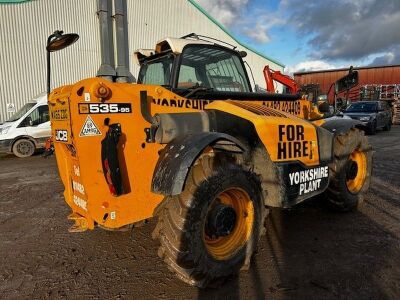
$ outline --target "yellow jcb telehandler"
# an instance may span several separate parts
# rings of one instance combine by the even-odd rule
[[[310,119],[309,102],[292,95],[253,92],[243,61],[244,53],[194,34],[183,38],[167,38],[157,43],[155,49],[136,52],[136,58],[141,67],[136,84],[112,82],[103,78],[88,78],[73,84],[54,89],[49,96],[49,104],[56,157],[60,175],[65,188],[65,200],[72,210],[69,218],[76,222],[71,231],[82,231],[99,227],[113,230],[124,229],[154,217],[159,220],[152,236],[161,242],[158,254],[178,277],[189,284],[201,287],[223,280],[229,276],[249,267],[250,260],[265,229],[264,222],[269,207],[288,208],[319,194],[324,194],[325,201],[333,208],[343,211],[354,209],[361,201],[370,183],[372,154],[370,146],[357,121],[337,118]]]

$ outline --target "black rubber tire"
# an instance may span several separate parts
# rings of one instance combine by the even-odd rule
[[[371,135],[375,135],[377,130],[377,125],[376,121],[374,121],[371,127],[370,129],[369,127],[368,134]]]
[[[35,151],[35,146],[33,142],[28,139],[19,139],[13,144],[12,149],[13,154],[18,157],[21,158],[29,157],[33,155]]]
[[[362,131],[355,128],[353,128],[345,134],[337,135],[334,140],[334,161],[329,165],[330,177],[330,181],[329,186],[326,192],[326,199],[330,207],[338,211],[350,211],[356,208],[363,200],[364,193],[369,189],[372,169],[372,150],[367,138]],[[366,177],[363,186],[358,193],[355,194],[350,192],[347,187],[346,180],[346,169],[350,155],[355,150],[363,151],[366,155],[367,163],[367,168]]]
[[[390,131],[391,129],[391,127],[392,123],[390,119],[388,122],[383,128],[384,131]]]
[[[159,239],[160,243],[158,254],[175,274],[183,281],[191,285],[203,288],[209,286],[215,287],[224,282],[226,278],[237,273],[242,269],[248,269],[251,257],[255,251],[261,235],[265,232],[264,221],[267,211],[264,207],[259,178],[254,173],[245,170],[239,165],[222,157],[212,156],[208,154],[200,157],[191,169],[188,175],[184,190],[180,195],[166,198],[165,203],[158,212],[158,223],[153,233],[153,238]],[[209,204],[220,193],[230,187],[239,187],[247,192],[253,202],[254,210],[254,220],[252,233],[247,243],[230,258],[226,260],[217,260],[209,254],[203,241],[202,233]]]

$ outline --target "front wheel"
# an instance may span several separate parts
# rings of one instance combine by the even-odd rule
[[[12,151],[14,155],[20,158],[23,158],[28,157],[34,154],[35,150],[35,146],[33,142],[27,139],[18,139],[14,144],[12,148]]]
[[[362,131],[354,128],[346,133],[335,137],[334,144],[334,160],[330,165],[330,183],[326,193],[327,200],[331,207],[340,211],[348,211],[356,208],[358,204],[362,202],[364,194],[368,190],[370,183],[372,168],[372,151],[367,138]]]
[[[244,170],[240,165],[207,154],[199,159],[191,169],[186,182],[184,191],[178,196],[169,197],[166,204],[159,214],[159,222],[152,236],[160,240],[159,256],[168,264],[170,270],[174,272],[180,279],[189,284],[200,287],[205,287],[211,284],[215,285],[222,282],[226,278],[249,266],[251,257],[255,250],[259,239],[264,229],[265,210],[262,199],[261,188],[258,177],[251,172]]]

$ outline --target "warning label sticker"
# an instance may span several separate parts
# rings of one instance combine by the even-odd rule
[[[101,135],[101,133],[100,131],[91,117],[88,115],[84,123],[79,135],[81,137],[90,136],[94,136]]]

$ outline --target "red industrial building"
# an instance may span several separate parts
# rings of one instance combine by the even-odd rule
[[[392,65],[388,66],[368,67],[355,67],[354,70],[357,70],[359,74],[359,85],[351,90],[349,94],[349,99],[355,101],[361,98],[360,92],[363,89],[369,91],[374,87],[380,91],[380,98],[396,99],[399,95],[400,83],[400,65]],[[349,69],[347,67],[342,69],[337,69],[294,73],[294,78],[300,87],[301,86],[309,84],[319,84],[321,94],[326,94],[334,82],[348,73]],[[333,101],[334,88],[332,88],[328,96],[329,101]],[[340,95],[339,96],[344,97],[344,95]]]

